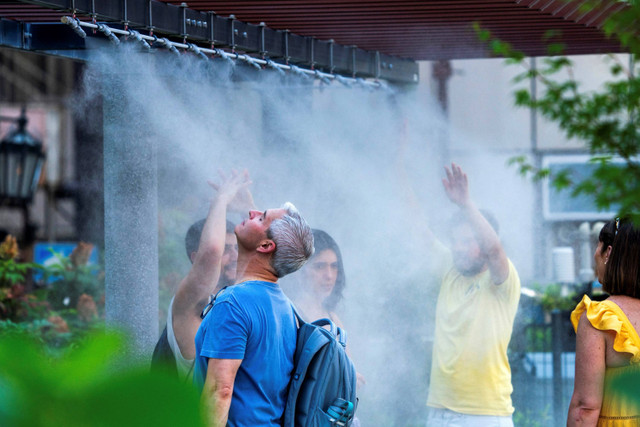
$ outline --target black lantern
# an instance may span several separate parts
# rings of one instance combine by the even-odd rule
[[[0,141],[0,203],[15,205],[26,205],[31,201],[39,179],[45,156],[42,150],[42,143],[26,131],[27,118],[25,109],[23,109],[19,118],[1,118],[5,120],[11,120],[17,122],[17,128],[11,132]]]

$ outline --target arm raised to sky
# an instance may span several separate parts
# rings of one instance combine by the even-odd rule
[[[446,177],[442,180],[445,192],[450,200],[460,208],[472,227],[480,248],[486,256],[492,280],[496,284],[501,284],[507,279],[509,271],[508,260],[498,235],[470,198],[468,180],[467,176],[457,164],[451,163],[451,169],[445,167]]]
[[[229,178],[221,173],[221,184],[207,183],[218,192],[212,202],[202,232],[198,248],[189,272],[179,285],[173,303],[173,329],[181,352],[184,358],[191,359],[195,357],[195,348],[194,339],[201,320],[199,315],[202,303],[206,298],[216,290],[221,271],[222,258],[224,253],[226,232],[226,217],[227,209],[233,206],[239,209],[242,205],[246,205],[247,209],[253,207],[253,201],[247,186],[251,183],[248,172],[238,173],[234,170]]]

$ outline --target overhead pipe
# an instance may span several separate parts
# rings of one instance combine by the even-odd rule
[[[113,41],[112,36],[116,34],[127,36],[132,36],[146,48],[148,45],[147,41],[155,42],[159,42],[173,52],[175,48],[194,52],[198,56],[202,58],[208,58],[203,54],[216,55],[228,60],[241,60],[256,68],[273,68],[283,71],[290,71],[298,75],[305,77],[309,76],[317,78],[326,83],[332,80],[336,80],[348,86],[352,86],[355,84],[367,86],[373,88],[385,88],[379,81],[368,81],[361,78],[345,77],[334,74],[326,73],[315,70],[301,68],[294,65],[290,65],[277,63],[269,59],[263,59],[251,57],[247,54],[242,55],[226,52],[218,48],[210,49],[202,47],[198,47],[190,43],[182,43],[171,41],[165,38],[160,39],[155,36],[144,35],[134,30],[123,30],[106,26],[106,24],[100,24],[80,21],[68,16],[62,16],[61,21],[69,26],[80,35],[85,32],[79,27],[85,27],[99,30]]]

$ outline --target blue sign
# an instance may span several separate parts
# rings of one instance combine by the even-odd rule
[[[45,267],[60,263],[53,252],[65,257],[69,256],[76,247],[78,243],[74,242],[57,242],[53,243],[41,242],[35,244],[34,251],[34,262]],[[94,246],[90,255],[88,262],[89,265],[98,265],[98,249]],[[34,273],[34,280],[39,281],[42,276],[42,272]],[[56,280],[52,278],[50,282]]]

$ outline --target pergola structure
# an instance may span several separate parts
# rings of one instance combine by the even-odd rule
[[[232,1],[197,1],[188,2],[189,6],[200,11],[212,10],[221,15],[233,14],[240,20],[252,23],[264,22],[271,28],[282,30],[287,29],[296,34],[314,37],[322,40],[333,39],[340,44],[357,46],[365,50],[379,51],[389,55],[418,60],[437,60],[487,57],[491,54],[484,44],[479,41],[471,25],[476,22],[530,57],[546,55],[545,33],[549,30],[558,31],[558,36],[552,41],[565,43],[567,55],[619,51],[619,44],[607,39],[600,30],[605,18],[625,6],[625,2],[605,0],[590,11],[583,10],[587,2],[580,0],[402,0],[387,1],[381,0]],[[181,3],[176,1],[166,1],[173,4]]]
[[[0,2],[0,46],[58,56],[85,59],[90,48],[110,43],[104,33],[87,31],[87,39],[80,37],[79,24],[104,24],[119,29],[201,48],[220,49],[228,52],[353,78],[378,79],[397,84],[412,84],[418,81],[418,60],[441,60],[490,57],[491,52],[477,37],[473,29],[475,21],[529,56],[545,56],[548,30],[556,30],[553,42],[565,44],[564,54],[612,53],[622,51],[621,45],[602,34],[601,27],[605,19],[627,3],[604,0],[594,9],[586,11],[583,0],[312,0],[178,1],[156,0],[21,0]],[[128,141],[143,140],[134,133],[124,136],[108,122],[109,111],[116,105],[102,105],[105,121],[100,147],[105,162],[119,165],[104,172],[105,245],[107,320],[130,326],[142,355],[157,338],[158,296],[157,292],[158,270],[157,226],[153,218],[157,213],[157,169],[149,162],[136,163],[136,159],[153,159],[152,150],[143,143],[130,145]],[[116,182],[129,182],[132,190],[140,192],[137,205],[131,206]],[[119,162],[118,153],[126,150],[130,153],[131,162]],[[130,251],[141,242],[147,243],[143,251]],[[60,23],[66,15],[68,24]]]
[[[492,54],[485,44],[479,40],[472,26],[477,23],[528,56],[545,56],[549,31],[554,30],[553,43],[563,43],[567,55],[621,52],[620,44],[606,37],[600,29],[607,17],[626,6],[625,1],[603,0],[595,7],[588,7],[585,0],[298,0],[271,0],[225,1],[195,0],[187,2],[163,0],[21,0],[0,3],[0,44],[27,49],[60,53],[84,48],[84,44],[67,29],[58,24],[63,15],[72,15],[83,21],[94,21],[115,24],[144,33],[198,44],[202,47],[216,46],[232,51],[355,77],[378,78],[397,83],[413,83],[417,81],[417,60],[438,60],[487,57]]]

